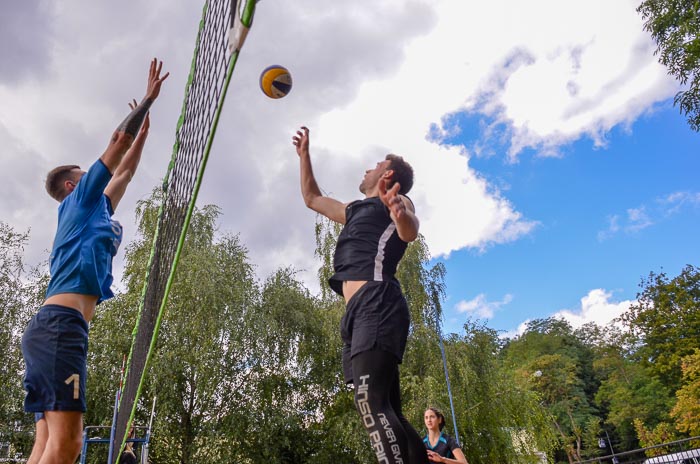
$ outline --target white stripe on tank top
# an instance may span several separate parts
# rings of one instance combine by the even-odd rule
[[[375,256],[374,277],[375,281],[383,281],[383,262],[386,245],[390,237],[396,228],[395,223],[392,221],[385,230],[379,240],[378,244],[377,255]]]

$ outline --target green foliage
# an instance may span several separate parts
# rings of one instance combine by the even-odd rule
[[[649,32],[658,45],[655,54],[659,54],[659,61],[668,68],[668,72],[684,85],[690,81],[688,89],[680,92],[674,97],[674,104],[679,106],[681,112],[687,116],[689,124],[693,130],[700,131],[700,2],[696,0],[644,0],[637,9],[645,21],[644,28]]]
[[[635,418],[634,425],[639,437],[640,445],[643,447],[651,447],[665,443],[680,439],[675,431],[672,424],[668,422],[660,422],[654,428],[649,428],[644,425],[641,420]],[[673,448],[660,447],[647,451],[648,456],[656,456],[671,453]]]
[[[334,222],[318,214],[315,229],[315,235],[316,243],[315,256],[320,260],[320,264],[318,272],[319,282],[321,286],[321,298],[325,301],[339,301],[339,297],[328,285],[328,281],[334,272],[333,267],[333,259],[336,242],[342,228],[340,224]]]
[[[682,370],[685,383],[676,393],[677,401],[671,412],[671,416],[676,420],[676,428],[681,432],[687,433],[691,436],[700,436],[700,349],[696,349],[694,353],[682,358]]]
[[[592,395],[597,388],[596,380],[593,371],[591,347],[584,342],[590,338],[586,331],[576,334],[566,321],[550,318],[530,322],[524,334],[517,339],[510,341],[504,351],[505,363],[515,370],[520,378],[528,382],[539,394],[543,404],[549,413],[554,430],[559,440],[560,449],[564,451],[569,460],[580,460],[587,456],[583,451],[593,449],[594,444],[584,442],[584,437],[591,434],[586,432],[597,418],[597,411],[594,405]]]
[[[342,309],[335,298],[317,299],[296,279],[294,269],[279,269],[262,283],[257,282],[245,249],[236,236],[216,233],[217,207],[206,206],[195,211],[172,288],[136,422],[143,424],[147,420],[152,398],[157,397],[157,411],[150,454],[153,462],[209,463],[214,462],[303,462],[315,455],[321,462],[367,460],[369,447],[366,439],[352,441],[353,437],[365,437],[355,416],[351,393],[344,388],[340,374],[340,340],[337,331]],[[88,423],[109,423],[111,404],[104,399],[113,397],[119,376],[122,356],[128,351],[157,215],[158,200],[157,195],[140,203],[138,209],[140,238],[129,246],[126,254],[125,285],[128,291],[100,309],[91,337],[91,375]],[[339,445],[336,430],[351,436]],[[348,427],[351,412],[354,426]]]
[[[353,392],[342,380],[339,326],[345,303],[327,287],[339,226],[321,219],[316,230],[322,293],[313,296],[299,280],[294,269],[280,268],[260,282],[238,236],[217,232],[218,208],[207,205],[194,214],[135,421],[146,424],[154,397],[158,400],[149,458],[154,463],[295,463],[314,462],[367,463],[375,459],[353,403]],[[574,330],[564,321],[549,319],[532,321],[522,335],[509,341],[479,322],[466,321],[462,334],[446,334],[444,346],[460,443],[471,464],[502,462],[521,463],[538,462],[534,452],[543,451],[556,461],[592,458],[606,452],[596,446],[605,429],[610,434],[617,452],[696,432],[698,393],[698,271],[690,265],[676,278],[652,274],[644,283],[638,301],[622,319],[630,330],[590,325]],[[409,246],[397,273],[411,310],[412,323],[401,373],[403,413],[422,434],[423,411],[431,405],[446,413],[448,433],[455,433],[440,349],[440,330],[445,292],[445,267],[434,263],[422,236]],[[99,306],[90,334],[87,425],[109,425],[124,356],[129,352],[157,217],[158,194],[138,204],[139,236],[126,247],[123,293]],[[28,454],[33,426],[31,416],[22,412],[22,363],[19,345],[22,330],[42,300],[47,278],[36,270],[26,273],[21,257],[27,236],[0,222],[0,301],[4,323],[0,332],[0,359],[11,374],[0,379],[0,425],[0,440],[12,442],[15,450]],[[88,455],[88,463],[104,462],[102,449]]]
[[[0,321],[0,364],[3,368],[3,374],[0,379],[0,443],[7,444],[10,456],[17,454],[28,456],[33,440],[34,416],[23,411],[24,392],[22,382],[25,367],[21,352],[21,337],[27,324],[39,307],[47,284],[47,278],[38,268],[27,270],[23,260],[23,249],[29,237],[29,232],[17,232],[9,225],[0,220]]]
[[[638,303],[631,306],[629,311],[623,315],[622,319],[636,338],[639,347],[634,354],[636,360],[649,370],[652,376],[657,378],[673,392],[681,387],[681,359],[700,347],[700,339],[697,335],[700,331],[700,272],[696,267],[689,265],[682,270],[681,274],[670,280],[665,273],[656,274],[652,272],[647,279],[642,281],[642,290],[637,297]]]
[[[496,331],[480,324],[467,322],[464,327],[465,335],[461,337],[454,335],[447,340],[446,348],[456,404],[460,405],[457,415],[465,453],[471,463],[509,462],[514,463],[537,462],[535,451],[546,452],[553,448],[555,439],[550,427],[550,415],[539,403],[541,397],[527,384],[517,378],[519,372],[506,368],[499,355],[503,344]]]
[[[5,223],[0,222],[0,303],[3,324],[0,325],[0,363],[9,372],[15,375],[0,375],[0,392],[11,392],[16,403],[20,403],[21,393],[21,385],[17,388],[23,368],[19,343],[22,331],[28,320],[27,315],[30,313],[26,307],[25,289],[22,282],[22,278],[24,274],[24,265],[22,259],[22,248],[29,237],[27,233],[17,233]],[[10,424],[22,418],[18,414],[18,408],[11,402],[3,401],[0,405],[0,424]]]
[[[591,416],[585,425],[582,440],[584,445],[583,454],[587,457],[593,457],[604,454],[604,449],[601,449],[599,445],[599,440],[603,435],[603,430],[602,430],[599,417]]]
[[[595,395],[595,402],[603,411],[607,411],[606,423],[614,426],[621,445],[623,449],[634,449],[638,444],[638,436],[633,423],[635,419],[654,425],[666,418],[671,404],[671,393],[667,387],[657,379],[653,378],[645,367],[634,360],[629,350],[625,348],[624,339],[616,338],[599,347],[594,365],[598,377],[602,379],[600,386]]]

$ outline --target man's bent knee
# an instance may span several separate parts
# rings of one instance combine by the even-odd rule
[[[82,442],[82,438],[74,439],[74,438],[59,440],[50,436],[40,462],[41,463],[45,462],[67,464],[74,464],[79,455],[81,450]]]

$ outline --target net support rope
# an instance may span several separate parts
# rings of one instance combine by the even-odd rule
[[[211,149],[227,91],[240,49],[252,24],[256,0],[207,0],[204,5],[180,116],[178,120],[172,156],[163,183],[163,192],[136,323],[132,335],[132,344],[127,363],[126,379],[113,426],[115,439],[110,445],[109,458],[112,464],[116,462],[124,447],[137,407],[149,361],[153,353],[168,297]]]
[[[446,358],[442,333],[441,323],[442,313],[442,306],[441,301],[444,296],[444,284],[433,282],[429,284],[430,290],[430,297],[433,304],[435,323],[435,329],[438,336],[446,383],[453,423],[454,431],[454,437],[458,445],[460,443],[455,411],[453,397]],[[436,270],[441,282],[444,282],[444,268],[441,267]]]
[[[454,408],[453,397],[449,377],[444,346],[442,335],[439,322],[438,323],[438,330],[439,342],[442,358],[449,399],[453,422],[455,440],[456,440],[459,445],[459,433],[458,433],[456,417]]]

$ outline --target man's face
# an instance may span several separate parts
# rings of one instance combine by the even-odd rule
[[[390,164],[390,160],[383,160],[378,162],[373,169],[368,169],[365,173],[365,175],[360,185],[359,190],[364,194],[365,194],[376,186],[384,174],[389,168]]]

